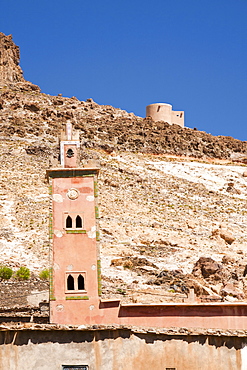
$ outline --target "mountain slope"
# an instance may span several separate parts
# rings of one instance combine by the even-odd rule
[[[80,131],[81,151],[81,166],[92,160],[100,161],[99,187],[103,297],[119,297],[126,301],[182,301],[190,288],[194,288],[197,295],[206,299],[245,299],[246,289],[245,269],[246,263],[246,208],[247,180],[246,173],[247,143],[228,137],[215,137],[204,132],[137,117],[120,109],[96,104],[91,98],[83,102],[74,97],[51,96],[41,93],[39,87],[22,79],[5,78],[13,75],[11,68],[16,68],[16,63],[8,62],[9,73],[0,73],[0,113],[1,135],[0,148],[1,164],[0,215],[0,238],[1,262],[16,269],[21,265],[27,265],[36,276],[40,270],[50,267],[48,233],[49,197],[45,174],[47,168],[58,165],[58,137],[63,124],[69,121]],[[194,267],[200,257],[211,258],[215,261],[204,260]],[[8,35],[8,48],[16,46]],[[5,36],[1,34],[0,43],[6,47]],[[8,49],[8,59],[17,54]]]

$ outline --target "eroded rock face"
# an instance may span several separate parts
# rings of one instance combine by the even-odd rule
[[[19,47],[14,43],[12,39],[12,35],[6,35],[0,32],[0,89],[4,89],[9,88],[13,90],[22,92],[31,91],[40,92],[40,88],[30,82],[25,80],[23,76],[23,72],[19,64],[20,58],[20,54]],[[16,109],[20,107],[16,103],[11,109]],[[0,100],[0,109],[4,109],[2,103]],[[30,110],[28,107],[26,108],[33,112],[32,106]]]
[[[0,32],[0,83],[6,83],[25,82],[22,71],[19,65],[20,56],[19,47],[14,43],[12,39],[12,35],[7,36]]]

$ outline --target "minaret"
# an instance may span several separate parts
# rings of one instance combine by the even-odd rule
[[[61,168],[47,170],[47,175],[50,185],[51,203],[52,203],[50,219],[50,234],[52,250],[52,266],[50,292],[50,322],[60,324],[89,324],[96,313],[99,304],[100,282],[100,264],[97,243],[97,223],[98,211],[96,203],[97,199],[97,182],[98,168],[77,168],[79,153],[79,133],[73,129],[69,122],[61,135],[60,150]]]

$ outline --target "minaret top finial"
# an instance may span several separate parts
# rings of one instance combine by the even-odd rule
[[[72,124],[69,122],[67,122],[66,125],[66,133],[67,139],[68,141],[72,140]]]
[[[78,154],[78,149],[80,145],[79,138],[79,131],[77,130],[73,130],[71,122],[67,122],[65,128],[65,130],[62,130],[61,134],[60,147],[60,153],[61,163],[62,167],[69,168],[76,168],[77,166]]]

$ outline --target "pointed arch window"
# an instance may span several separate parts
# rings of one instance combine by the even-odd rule
[[[81,216],[77,215],[76,218],[76,228],[82,228],[82,220]]]
[[[67,290],[75,290],[74,279],[74,278],[70,273],[67,278]]]
[[[72,218],[68,215],[66,219],[66,228],[72,228]]]
[[[85,288],[84,278],[80,273],[77,280],[78,286],[78,290],[84,290]]]

